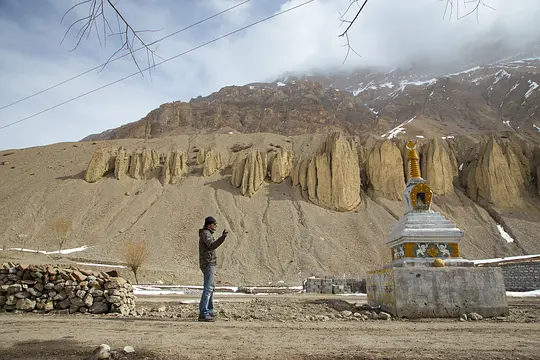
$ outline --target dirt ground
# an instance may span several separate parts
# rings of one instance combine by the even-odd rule
[[[461,322],[456,319],[426,319],[418,321],[396,320],[362,320],[353,316],[341,316],[343,310],[355,310],[355,299],[290,296],[278,296],[252,299],[224,299],[215,303],[219,319],[214,323],[200,323],[196,321],[197,304],[182,304],[186,299],[170,297],[160,301],[155,298],[140,298],[138,306],[139,316],[122,318],[114,316],[76,315],[0,314],[0,359],[20,360],[87,359],[95,347],[107,342],[113,349],[131,345],[137,350],[125,359],[198,359],[209,358],[232,359],[415,359],[539,359],[538,350],[540,343],[540,299],[510,299],[510,317]]]

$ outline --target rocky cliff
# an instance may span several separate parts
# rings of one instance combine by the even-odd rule
[[[85,140],[100,140],[130,138],[154,138],[172,135],[214,133],[258,133],[267,132],[284,135],[295,135],[341,131],[348,135],[362,135],[366,133],[392,138],[418,137],[423,138],[455,136],[490,131],[506,131],[511,130],[527,133],[537,133],[540,128],[540,58],[530,57],[503,60],[486,65],[468,68],[452,73],[428,72],[423,69],[398,69],[388,72],[372,69],[344,75],[291,77],[272,83],[256,83],[243,86],[228,86],[206,97],[198,97],[188,102],[175,102],[162,105],[138,121],[85,138]]]

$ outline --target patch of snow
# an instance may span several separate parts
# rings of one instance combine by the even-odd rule
[[[402,84],[409,85],[421,86],[424,85],[428,86],[433,84],[437,82],[437,79],[433,78],[432,79],[424,81],[403,82],[402,83]]]
[[[390,93],[389,96],[394,98],[397,97],[397,96],[399,92],[403,92],[407,86],[428,86],[433,84],[437,82],[437,79],[433,78],[428,80],[422,81],[405,81],[407,80],[400,81],[399,86],[398,88]]]
[[[500,234],[504,240],[506,240],[507,243],[513,243],[514,241],[514,240],[504,229],[500,224],[497,224],[497,228],[498,228]]]
[[[88,263],[82,263],[78,262],[77,264],[79,265],[90,266],[103,267],[120,268],[127,268],[127,266],[119,265],[100,264]]]
[[[448,135],[450,136],[446,136],[440,137],[444,140],[449,139],[454,139],[455,137],[456,136]]]
[[[540,57],[533,57],[531,58],[527,58],[521,60],[525,61],[540,61]]]
[[[472,68],[456,73],[450,74],[447,76],[455,76],[465,74],[472,72],[473,72],[480,69],[480,68],[481,67],[477,66]]]
[[[84,246],[77,248],[52,251],[47,251],[30,249],[20,248],[10,248],[9,250],[25,252],[29,252],[45,254],[45,255],[54,254],[69,254],[86,250],[88,248],[85,244]]]
[[[509,91],[506,95],[507,95],[513,91],[519,86],[519,82],[517,82]]]
[[[391,139],[395,137],[401,133],[401,132],[405,133],[405,129],[403,126],[410,123],[411,122],[417,117],[415,116],[412,118],[402,123],[396,127],[389,131],[385,134],[381,135],[381,137]]]
[[[538,290],[536,290],[524,292],[513,292],[507,291],[506,293],[507,297],[540,297],[540,289]]]
[[[510,74],[503,69],[500,69],[495,75],[495,80],[493,84],[497,84],[500,80],[506,77],[506,78],[510,78],[511,76],[511,74]]]
[[[186,293],[182,291],[161,290],[155,290],[139,289],[134,286],[133,293],[135,295],[183,295]]]
[[[526,92],[525,97],[526,98],[528,98],[532,93],[535,90],[539,87],[538,83],[530,80],[528,81],[529,85],[529,90]]]
[[[363,82],[362,81],[359,85],[359,87],[357,90],[353,91],[353,95],[356,96],[358,95],[369,88],[377,88],[373,86],[374,82],[372,79],[365,87],[361,87],[363,86]]]
[[[373,114],[377,115],[380,113],[377,111],[373,108],[369,108],[369,109]]]
[[[253,86],[249,86],[250,91],[251,90],[254,90],[256,88]]]
[[[503,121],[503,124],[505,124],[510,127],[511,127],[510,122],[508,119],[507,121]]]
[[[516,256],[501,258],[483,259],[477,260],[473,260],[474,264],[480,264],[495,263],[503,261],[508,261],[526,259],[538,257],[540,257],[540,253],[535,255],[526,255]]]
[[[540,132],[540,127],[539,127],[535,124],[533,124],[533,127],[538,131],[536,132]]]
[[[431,97],[434,93],[434,91],[432,91],[428,97]]]
[[[282,82],[277,82],[277,86],[280,87],[286,86],[286,84]]]
[[[459,171],[462,171],[463,169],[464,164],[462,162],[459,167]]]
[[[425,137],[421,135],[416,135],[416,138],[420,138],[422,139]]]
[[[391,82],[387,82],[380,85],[381,88],[386,87],[392,89],[394,86],[395,85]]]
[[[235,134],[231,131],[229,131],[228,134]]]
[[[356,296],[363,297],[368,295],[364,293],[363,293],[345,293],[341,294],[338,294],[338,296]]]

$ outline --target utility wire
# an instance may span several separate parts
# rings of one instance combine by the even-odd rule
[[[110,63],[132,54],[140,50],[148,47],[180,33],[223,14],[247,3],[252,0],[245,0],[245,1],[208,17],[192,24],[177,31],[155,41],[151,43],[146,46],[142,46],[139,48],[133,51],[112,59],[104,63],[86,71],[47,88],[33,94],[11,103],[0,107],[0,111],[4,109],[12,106],[46,92],[66,83],[76,79],[93,71],[105,66]]]
[[[216,38],[170,58],[164,60],[152,66],[148,67],[141,71],[149,70],[150,68],[158,66],[208,45],[230,36],[261,23],[286,13],[306,5],[315,1],[316,0],[310,0],[270,16],[262,19],[236,30]],[[78,99],[90,94],[98,91],[132,77],[140,73],[138,70],[137,72],[87,92],[41,111],[32,115],[8,124],[1,126],[0,129],[3,129],[27,120],[51,110]]]

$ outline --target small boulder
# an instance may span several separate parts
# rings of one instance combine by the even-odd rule
[[[17,310],[30,311],[34,310],[34,309],[36,305],[36,301],[25,298],[23,299],[19,299],[16,304],[16,308]]]
[[[89,360],[98,360],[109,359],[111,354],[110,353],[111,349],[109,345],[105,344],[101,344],[100,346],[96,348],[88,359]]]
[[[107,303],[103,302],[95,302],[95,300],[90,308],[90,313],[94,314],[98,314],[107,313],[109,310],[109,306]]]
[[[469,314],[468,313],[468,318],[471,320],[475,321],[479,321],[483,319],[483,317],[479,314],[474,312]]]
[[[388,313],[384,312],[380,312],[378,315],[378,318],[381,320],[391,320],[391,315]]]

